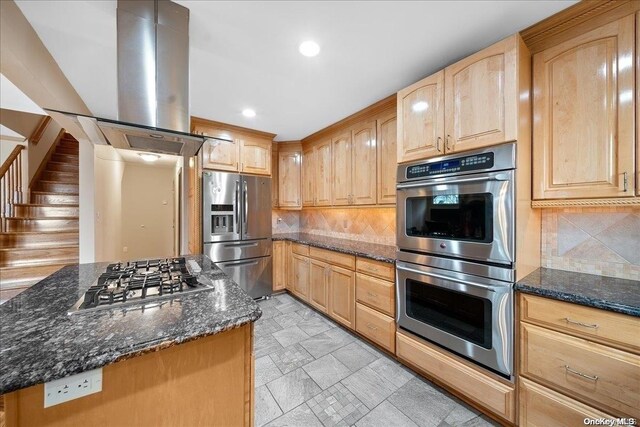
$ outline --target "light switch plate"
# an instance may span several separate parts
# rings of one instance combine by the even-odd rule
[[[102,368],[97,369],[45,383],[44,388],[44,407],[46,408],[75,399],[102,391]]]

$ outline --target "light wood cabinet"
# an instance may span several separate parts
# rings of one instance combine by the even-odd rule
[[[395,352],[395,323],[393,318],[384,315],[362,304],[356,302],[356,331],[369,339],[388,351]]]
[[[349,131],[332,138],[332,177],[333,175],[331,197],[332,195],[332,205],[336,206],[343,205],[347,205],[351,203],[352,169],[352,165],[351,132]]]
[[[331,147],[333,146],[330,139],[320,143],[314,147],[315,157],[315,200],[314,204],[317,206],[330,206],[332,203],[332,154]]]
[[[279,153],[278,176],[279,181],[278,188],[279,195],[278,198],[278,205],[282,208],[301,208],[301,151],[281,151]]]
[[[286,240],[285,245],[285,255],[284,270],[285,286],[288,291],[293,292],[293,284],[292,263],[293,259],[292,258],[293,253],[292,252],[292,242]]]
[[[536,54],[533,59],[533,142],[534,168],[533,191],[534,199],[596,198],[634,196],[636,183],[634,107],[634,16],[630,15],[573,38]]]
[[[315,201],[315,183],[317,178],[316,175],[316,153],[314,149],[304,150],[302,160],[302,202],[303,206],[313,206]]]
[[[377,149],[377,204],[390,204],[395,205],[396,201],[397,159],[397,120],[395,111],[391,111],[378,118],[377,123],[377,139],[376,143]]]
[[[273,254],[272,258],[273,264],[273,281],[272,288],[274,292],[277,291],[284,290],[286,287],[286,265],[285,267],[286,256],[285,252],[286,250],[285,241],[273,241]]]
[[[271,167],[272,179],[271,183],[272,197],[272,207],[275,208],[279,207],[279,203],[278,199],[279,197],[278,190],[279,186],[278,169],[279,156],[278,155],[278,144],[274,143],[272,146],[272,154],[271,161],[272,165]]]
[[[318,310],[327,314],[328,287],[330,267],[327,263],[313,259],[310,259],[310,279],[309,304]]]
[[[394,283],[369,276],[361,273],[357,273],[356,280],[356,301],[360,302],[373,308],[388,316],[395,316],[395,288]]]
[[[300,298],[307,301],[309,296],[309,275],[310,263],[309,258],[293,253],[291,258],[292,274],[292,279],[293,293]]]
[[[351,204],[358,205],[365,205],[376,204],[377,194],[377,183],[376,122],[370,121],[355,126],[352,131],[351,158],[352,163],[351,167],[352,173],[350,185],[351,193]]]
[[[355,329],[355,273],[350,270],[332,265],[329,274],[329,291],[328,312],[329,316],[349,329]]]
[[[436,156],[444,153],[444,115],[445,111],[444,98],[444,71],[440,71],[398,92],[397,109],[397,158],[399,163]]]
[[[239,167],[240,147],[239,140],[207,139],[203,145],[202,151],[203,159],[203,168],[237,172]]]
[[[242,137],[240,140],[241,166],[240,171],[243,173],[265,175],[271,175],[271,163],[272,141],[267,139],[262,139],[250,137]]]

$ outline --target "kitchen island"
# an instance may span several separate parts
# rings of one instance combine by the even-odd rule
[[[162,300],[146,306],[132,305],[117,309],[105,309],[69,314],[69,310],[104,270],[106,263],[84,264],[66,267],[4,304],[0,308],[0,394],[4,394],[6,426],[41,425],[90,425],[250,425],[253,405],[253,359],[252,355],[253,323],[262,315],[258,305],[205,256],[191,256],[202,267],[202,273],[214,283],[213,289]],[[44,382],[103,367],[102,391],[44,409]]]

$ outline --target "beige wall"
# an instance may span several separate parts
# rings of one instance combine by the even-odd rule
[[[107,146],[96,146],[94,148],[94,210],[95,220],[94,224],[95,236],[95,262],[116,261],[122,259],[122,249],[121,230],[122,226],[121,209],[122,196],[121,191],[125,164],[114,148]]]
[[[52,120],[47,127],[38,144],[29,143],[28,149],[29,153],[28,172],[29,183],[30,183],[52,145],[55,141],[62,128],[59,124]]]
[[[542,211],[542,266],[551,268],[637,280],[640,280],[640,208],[607,207],[609,208],[600,208],[547,209]]]
[[[135,163],[126,163],[122,183],[122,247],[127,247],[128,251],[122,254],[122,259],[128,260],[174,256],[174,246],[174,188],[175,166],[164,167]]]

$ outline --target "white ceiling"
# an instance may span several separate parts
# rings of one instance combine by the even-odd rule
[[[478,50],[575,3],[571,0],[423,1],[290,1],[270,2],[248,1],[178,1],[192,12],[190,29],[191,115],[275,133],[278,140],[299,139],[325,127]],[[116,47],[116,1],[59,1],[16,0],[19,6],[76,90],[95,116],[117,118]],[[298,44],[307,39],[313,39],[321,45],[320,56],[307,58],[298,53]],[[244,108],[254,108],[258,115],[250,120],[240,114]]]

